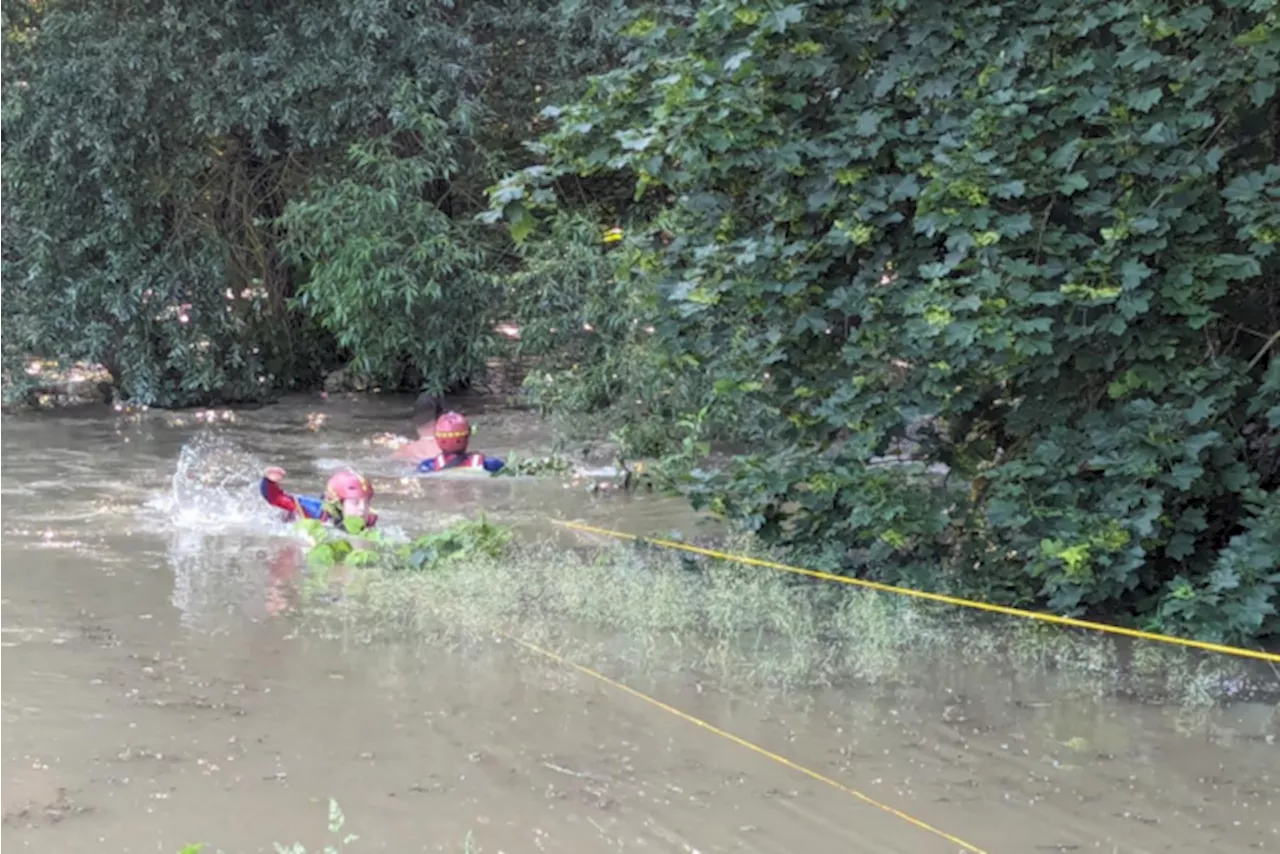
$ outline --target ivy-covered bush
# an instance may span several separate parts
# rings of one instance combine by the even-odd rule
[[[691,472],[692,498],[823,565],[1075,614],[1131,615],[1148,627],[1236,641],[1277,633],[1280,598],[1280,293],[1276,247],[1280,234],[1280,18],[1271,0],[1013,3],[713,0],[697,7],[655,7],[628,24],[635,48],[620,69],[593,79],[585,98],[545,113],[556,124],[541,140],[545,164],[507,179],[494,204],[523,229],[563,175],[629,175],[641,204],[625,227],[643,283],[658,300],[654,334],[676,379],[714,378],[712,412],[755,446],[713,475]],[[920,464],[885,464],[891,453]]]

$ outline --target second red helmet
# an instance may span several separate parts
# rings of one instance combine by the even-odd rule
[[[450,411],[440,416],[437,420],[435,426],[435,440],[443,453],[461,453],[466,451],[471,433],[471,427],[466,417],[460,413]]]

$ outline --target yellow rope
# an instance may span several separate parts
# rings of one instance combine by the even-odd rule
[[[576,522],[551,520],[553,524],[574,530],[606,536],[620,540],[637,541],[748,565],[763,567],[884,592],[1064,626],[1125,636],[1167,644],[1199,649],[1222,654],[1276,663],[1280,663],[1280,654],[1166,635],[1112,625],[971,600],[807,569],[741,555],[736,555],[662,539],[645,537],[596,527]]]
[[[721,729],[706,721],[683,711],[585,666],[569,660],[554,652],[505,633],[499,633],[516,644],[549,660],[570,668],[634,697],[786,767],[834,788],[867,804],[890,814],[914,826],[944,839],[974,854],[988,854],[984,850],[891,806],[880,802],[836,780],[799,764],[752,742]]]

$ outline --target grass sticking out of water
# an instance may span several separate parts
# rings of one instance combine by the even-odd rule
[[[763,569],[631,547],[568,551],[545,544],[524,545],[500,558],[481,556],[435,572],[358,571],[338,606],[307,616],[329,624],[336,615],[346,636],[366,640],[414,637],[439,645],[467,644],[502,631],[556,650],[587,665],[652,676],[699,673],[720,683],[759,694],[851,685],[880,690],[928,679],[938,690],[961,690],[980,664],[989,687],[993,670],[1012,692],[1085,700],[1127,694],[1196,712],[1267,681],[1261,671],[1241,662],[1147,642],[1118,643],[1112,638],[1004,617],[977,616],[948,607],[824,582],[800,579]],[[736,542],[730,550],[751,554],[750,543]]]
[[[331,836],[335,838],[336,842],[325,845],[323,849],[316,850],[315,854],[343,854],[351,844],[359,839],[358,835],[342,832],[347,818],[336,800],[330,799],[328,829]],[[274,844],[275,854],[308,854],[308,849],[301,843],[296,842],[287,846],[278,842]],[[473,834],[468,832],[462,843],[463,854],[479,854],[479,849],[475,842]],[[184,847],[178,854],[211,854],[204,843],[193,843]]]

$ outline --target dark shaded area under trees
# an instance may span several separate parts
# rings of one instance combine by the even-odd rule
[[[614,426],[628,452],[661,457],[660,474],[691,498],[819,567],[1236,643],[1280,634],[1280,263],[1280,20],[1275,2],[767,2],[736,0],[698,5],[323,3],[6,3],[4,365],[12,378],[29,355],[106,363],[124,395],[160,405],[264,398],[346,364],[386,385],[441,390],[477,379],[500,345],[491,329],[501,319],[521,325],[523,351],[538,361],[525,390],[546,411]],[[713,441],[750,451],[712,464]],[[625,238],[600,243],[613,225]]]

